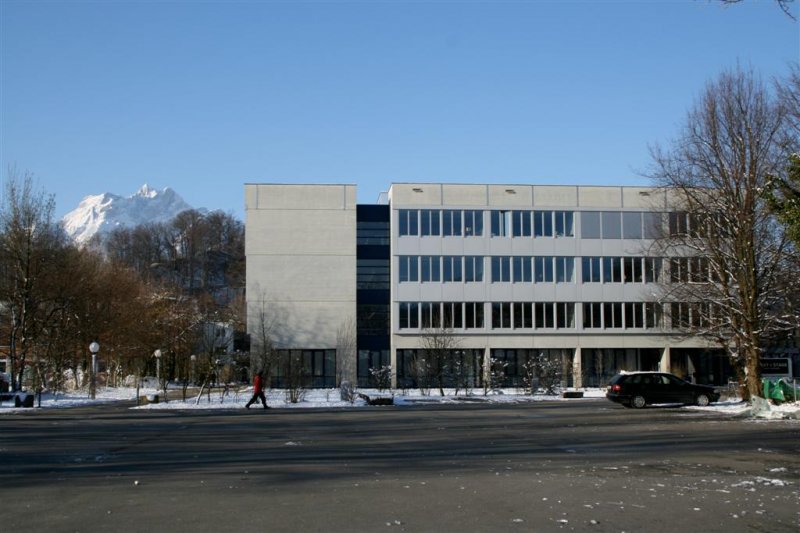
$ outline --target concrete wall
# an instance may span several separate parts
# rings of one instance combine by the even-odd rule
[[[355,185],[307,185],[247,184],[245,188],[246,208],[246,234],[245,243],[247,279],[248,331],[255,331],[260,310],[265,309],[273,320],[277,314],[276,338],[281,348],[336,348],[336,331],[347,317],[355,318],[356,286],[356,190]]]

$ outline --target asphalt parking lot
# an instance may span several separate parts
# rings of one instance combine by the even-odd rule
[[[800,526],[800,423],[794,422],[760,422],[732,419],[676,408],[625,409],[602,399],[506,405],[381,407],[340,410],[262,410],[215,412],[132,411],[121,405],[28,412],[0,417],[0,530],[9,531],[28,529],[55,531],[556,531],[797,531]]]

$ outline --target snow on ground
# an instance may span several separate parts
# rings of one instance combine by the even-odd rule
[[[445,390],[446,395],[442,397],[433,389],[427,397],[416,390],[395,391],[394,396],[391,392],[360,388],[357,392],[372,398],[393,398],[394,405],[401,406],[428,404],[460,404],[466,406],[482,403],[521,403],[543,401],[575,401],[558,395],[524,395],[517,389],[504,389],[484,395],[482,389],[472,389],[468,395],[462,391],[456,397],[453,390]],[[252,394],[252,388],[243,387],[229,391],[224,396],[215,389],[210,395],[204,394],[198,398],[196,389],[190,389],[185,402],[181,398],[181,389],[170,388],[169,402],[164,402],[162,393],[152,388],[139,389],[139,396],[160,396],[160,402],[130,407],[141,410],[231,410],[242,409]],[[775,405],[763,402],[756,406],[735,399],[723,400],[706,407],[686,406],[682,409],[724,416],[747,417],[770,420],[777,419],[789,419],[800,420],[800,402]],[[268,405],[272,408],[285,409],[318,408],[355,408],[367,406],[367,400],[358,397],[353,403],[341,400],[339,389],[313,389],[305,391],[299,403],[289,403],[284,390],[270,390],[267,394]],[[41,409],[67,408],[122,401],[134,401],[136,397],[136,388],[98,388],[95,400],[89,399],[86,391],[60,393],[56,396],[46,393],[42,395]],[[0,415],[29,411],[31,409],[15,408],[12,401],[0,402]],[[604,400],[606,392],[602,389],[584,389],[584,399]],[[250,409],[260,409],[261,405],[257,402]],[[38,397],[34,404],[38,407]]]

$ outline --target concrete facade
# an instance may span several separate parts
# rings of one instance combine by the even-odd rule
[[[668,307],[655,302],[667,265],[649,254],[652,242],[646,235],[656,213],[669,211],[668,199],[662,191],[640,187],[395,183],[389,189],[390,255],[390,299],[386,329],[390,339],[390,360],[397,386],[410,353],[421,348],[423,338],[439,317],[456,325],[448,330],[458,338],[458,348],[480,358],[484,371],[493,357],[521,358],[546,349],[563,358],[565,386],[601,385],[619,370],[653,369],[669,370],[692,377],[699,355],[686,356],[692,349],[699,354],[711,348],[704,340],[678,335],[671,327]],[[336,333],[344,317],[356,317],[356,191],[354,185],[298,185],[252,184],[245,185],[248,325],[252,330],[254,312],[265,305],[278,310],[285,319],[278,340],[279,347],[290,349],[336,349]],[[703,364],[704,381],[721,380],[720,371]],[[467,279],[468,262],[483,272],[480,279]],[[480,220],[482,232],[474,234],[475,218]],[[589,276],[584,270],[601,268]]]
[[[624,316],[613,323],[604,316],[607,311],[628,311],[647,302],[654,302],[660,289],[657,281],[620,282],[614,281],[584,282],[583,257],[644,260],[653,242],[640,236],[636,238],[589,238],[584,228],[590,217],[616,219],[621,230],[628,219],[636,220],[646,213],[669,211],[663,191],[635,187],[421,184],[393,184],[389,193],[391,209],[392,304],[391,339],[392,366],[398,370],[404,365],[397,356],[404,350],[418,350],[427,325],[423,321],[425,310],[411,310],[422,313],[414,328],[400,322],[408,319],[400,305],[438,306],[441,301],[441,314],[453,303],[482,306],[482,327],[453,327],[460,349],[482,355],[484,365],[498,354],[547,350],[563,354],[565,368],[569,367],[572,385],[597,384],[620,370],[667,368],[688,375],[692,369],[684,362],[674,369],[670,348],[706,349],[710,346],[702,339],[681,337],[673,332],[663,306],[655,327],[636,327]],[[466,281],[462,263],[461,281],[452,281],[424,279],[421,271],[415,280],[401,279],[400,263],[409,260],[432,261],[480,259],[484,273],[481,281]],[[492,235],[492,213],[497,211],[528,217],[568,213],[572,220],[572,235],[556,235],[553,227],[537,236],[533,227],[519,230],[527,235]],[[509,266],[530,261],[571,258],[571,271],[567,280],[493,279],[494,258],[508,258]],[[516,313],[530,305],[532,311],[537,303],[543,306],[564,304],[575,306],[570,327],[546,327],[516,322]],[[436,235],[423,235],[419,226],[415,235],[402,234],[402,211],[418,216],[418,225],[429,215],[445,225],[445,212],[457,213],[462,227],[459,235],[447,235],[441,227]],[[598,303],[604,320],[602,327],[586,327],[583,303]],[[479,213],[484,228],[480,235],[465,235],[465,212]],[[511,326],[494,324],[493,310],[499,305],[502,311],[511,311]],[[597,369],[604,357],[608,368]]]

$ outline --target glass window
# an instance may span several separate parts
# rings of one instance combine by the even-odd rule
[[[511,328],[511,302],[492,302],[492,329],[500,329]]]
[[[673,302],[670,307],[671,325],[673,329],[679,329],[688,328],[690,323],[689,316],[689,303],[683,303]]]
[[[624,282],[629,283],[641,283],[643,279],[643,258],[639,257],[623,257],[624,271]]]
[[[400,302],[400,329],[419,328],[419,305],[415,302]]]
[[[532,303],[518,302],[513,303],[514,323],[514,329],[529,328],[533,328],[533,312]]]
[[[622,283],[622,262],[620,257],[603,257],[603,279],[604,283]]]
[[[600,212],[586,211],[581,212],[581,237],[589,239],[599,239],[601,235],[600,230]]]
[[[423,328],[442,328],[441,317],[441,307],[439,302],[423,302],[420,307],[421,307],[422,320],[421,323]]]
[[[710,218],[707,214],[700,212],[698,213],[689,213],[689,232],[690,236],[700,238],[708,236],[708,231],[709,225],[715,218]]]
[[[440,282],[440,260],[439,256],[422,256],[421,259],[422,266],[421,270],[422,274],[421,279],[422,282]]]
[[[623,238],[628,239],[642,239],[642,212],[623,212]]]
[[[418,210],[401,209],[399,213],[400,221],[400,236],[407,235],[418,235]]]
[[[709,281],[709,264],[707,258],[697,257],[689,258],[690,282],[695,283],[705,283]]]
[[[491,211],[491,235],[494,237],[505,237],[511,235],[512,215],[511,211],[496,211]]]
[[[483,282],[483,266],[484,260],[483,256],[467,256],[464,258],[465,262],[465,282]]]
[[[645,212],[643,215],[644,237],[646,239],[657,239],[663,237],[663,214],[659,212]]]
[[[602,328],[602,323],[601,304],[596,302],[587,302],[583,304],[583,329]]]
[[[561,237],[574,237],[573,211],[555,211],[555,235]]]
[[[421,236],[436,236],[440,235],[440,210],[420,210],[421,224]]]
[[[384,289],[389,290],[390,286],[390,261],[387,259],[357,259],[356,273],[357,289]]]
[[[461,236],[461,211],[457,210],[443,210],[443,236]]]
[[[663,311],[661,303],[651,302],[645,302],[645,327],[650,328],[661,328]]]
[[[603,303],[604,325],[605,328],[622,328],[623,324],[622,303],[617,303],[607,302]]]
[[[381,304],[368,304],[358,303],[356,310],[356,326],[359,335],[385,335],[390,330],[389,321],[390,319],[388,306]]]
[[[594,282],[598,283],[601,282],[601,257],[582,257],[582,281],[585,283],[590,282]]]
[[[656,283],[660,281],[660,276],[662,265],[662,258],[658,257],[644,257],[645,279],[645,283]]]
[[[464,327],[463,324],[462,302],[444,302],[443,304],[444,312],[444,316],[443,314],[445,328],[452,329],[460,329]]]
[[[483,211],[479,210],[466,210],[463,212],[464,218],[464,236],[482,236],[483,231]]]
[[[513,256],[513,282],[532,282],[531,262],[531,258],[523,256]]]
[[[512,211],[513,227],[513,237],[531,237],[531,211]]]
[[[556,279],[555,277],[556,283],[573,282],[574,278],[574,257],[561,256],[563,257],[555,257],[556,271]]]
[[[624,304],[625,312],[625,328],[644,328],[644,304],[639,302],[629,302]]]
[[[555,304],[556,312],[556,328],[575,328],[574,311],[574,303],[570,302],[559,302]]]
[[[602,235],[604,239],[621,239],[621,212],[602,212]]]
[[[685,212],[669,212],[669,230],[670,236],[678,236],[687,234],[688,228],[688,214]]]
[[[686,283],[689,281],[688,264],[688,258],[670,258],[670,281],[673,283]]]
[[[480,329],[484,328],[484,304],[481,302],[467,302],[465,305],[465,313],[466,323],[465,327],[468,329]]]
[[[492,270],[491,274],[492,278],[492,282],[511,282],[510,269],[511,262],[509,256],[492,256],[491,260]]]
[[[553,282],[554,278],[553,265],[553,256],[537,256],[533,258],[534,264],[534,278],[535,282]]]
[[[553,328],[555,323],[554,318],[554,304],[550,302],[538,302],[534,304],[535,316],[535,328]]]
[[[443,277],[444,282],[459,282],[463,281],[462,272],[462,256],[445,256],[443,259],[443,268],[444,272]]]
[[[538,237],[542,236],[553,237],[553,211],[534,211],[533,215],[534,221],[534,236]]]
[[[398,256],[399,262],[399,282],[419,282],[418,267],[418,256]]]

